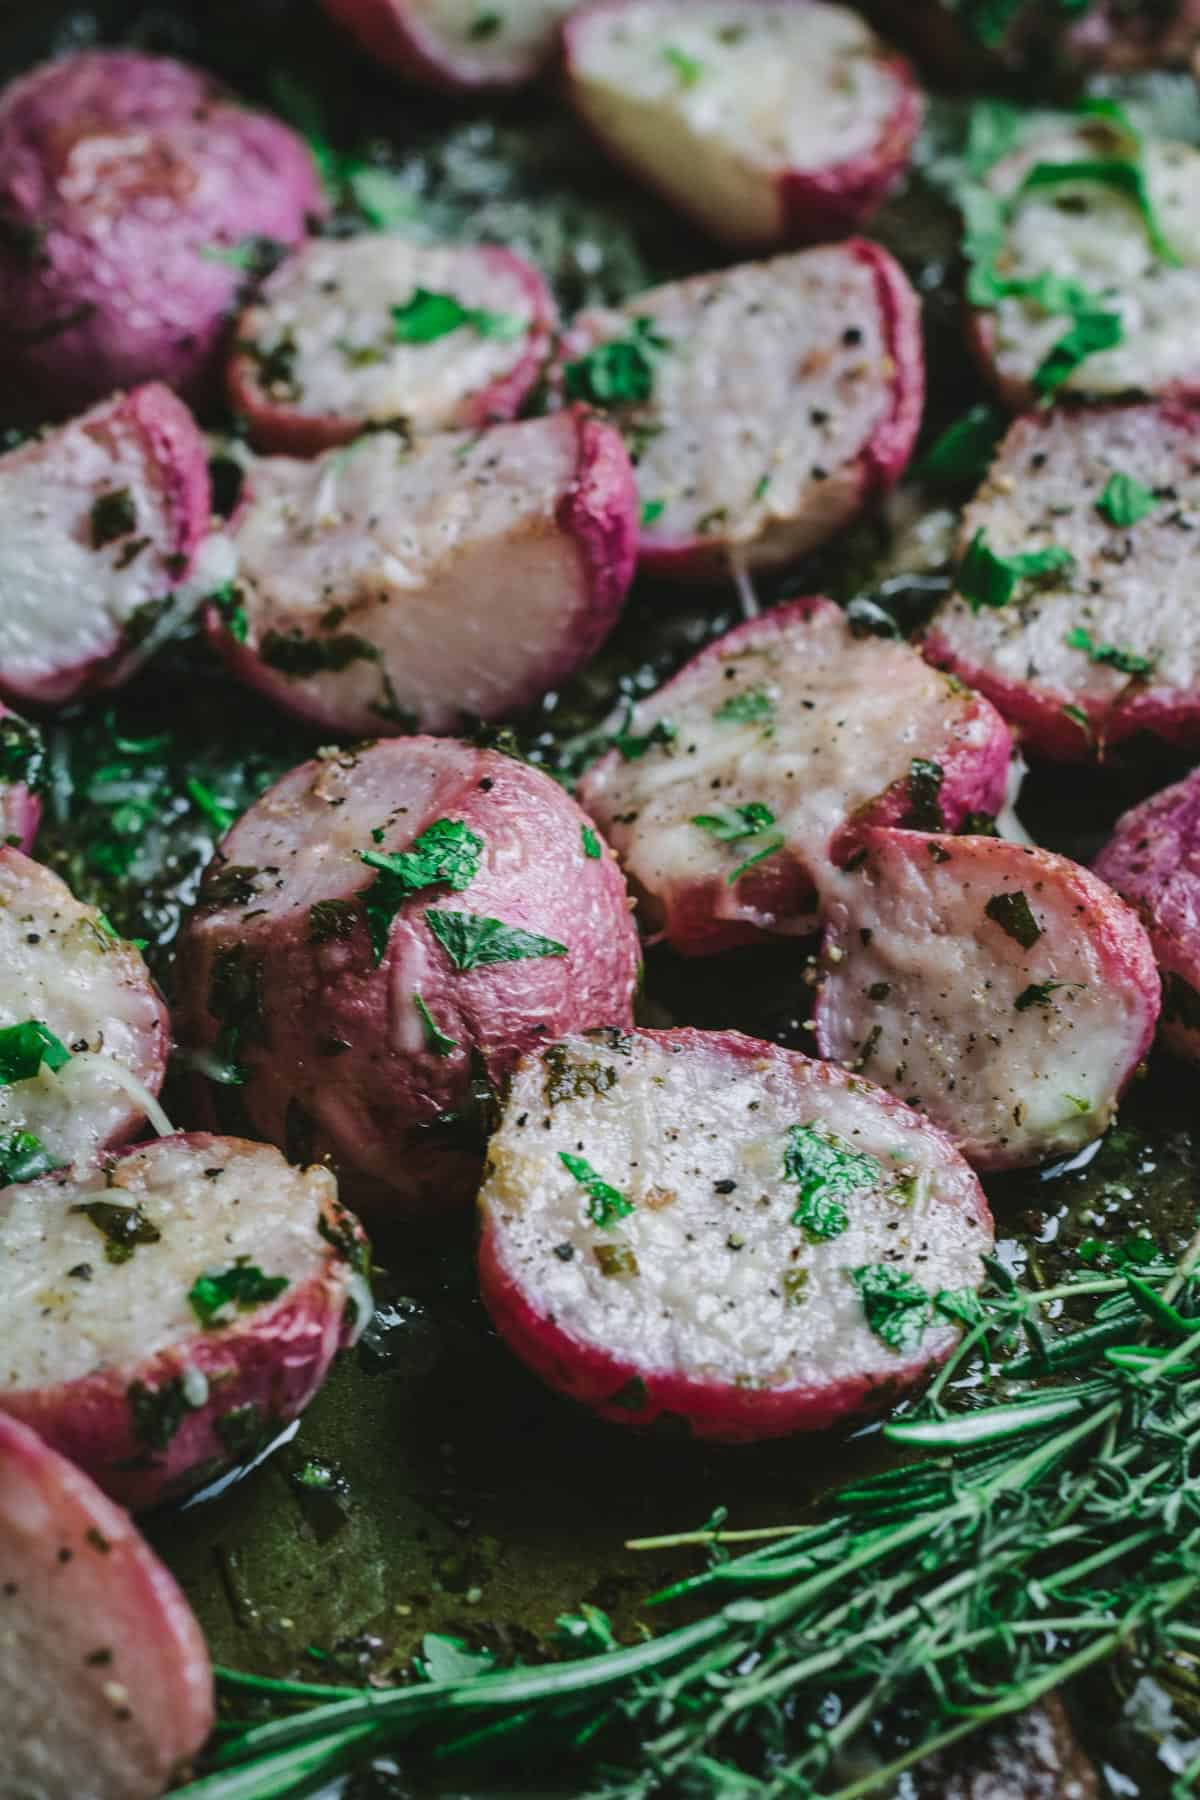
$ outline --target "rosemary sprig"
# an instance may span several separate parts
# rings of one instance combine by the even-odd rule
[[[643,1544],[702,1543],[711,1550],[711,1567],[653,1595],[654,1604],[707,1594],[712,1606],[700,1619],[642,1643],[560,1662],[384,1691],[343,1689],[221,1672],[225,1692],[268,1696],[298,1711],[222,1733],[205,1774],[180,1792],[190,1800],[282,1800],[372,1756],[407,1744],[414,1755],[569,1754],[580,1768],[581,1789],[605,1800],[642,1800],[687,1778],[689,1793],[760,1800],[851,1800],[888,1791],[903,1771],[1123,1649],[1196,1648],[1200,1581],[1200,1235],[1183,1258],[1104,1278],[1088,1274],[1035,1294],[998,1270],[958,1348],[921,1403],[884,1431],[897,1444],[931,1454],[837,1493],[825,1517],[731,1557],[723,1544],[758,1535],[722,1532],[723,1514],[701,1530]],[[929,1721],[916,1742],[895,1737],[895,1754],[865,1774],[848,1775],[848,1754],[869,1728],[903,1715]],[[995,1396],[988,1404],[958,1379],[980,1363]],[[1178,1778],[1177,1797],[1200,1788],[1200,1761]],[[633,1738],[634,1761],[612,1766]]]

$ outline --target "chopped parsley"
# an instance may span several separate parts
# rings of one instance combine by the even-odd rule
[[[663,58],[675,72],[684,88],[691,88],[701,80],[705,72],[705,66],[702,62],[676,46],[664,45],[661,53]]]
[[[603,853],[601,843],[596,833],[590,826],[584,825],[581,829],[581,836],[583,851],[586,858],[592,860],[601,860]]]
[[[39,1021],[30,1019],[0,1030],[0,1087],[35,1078],[43,1066],[54,1072],[62,1068],[70,1059],[71,1053],[55,1034]]]
[[[816,1123],[791,1126],[784,1154],[784,1174],[799,1187],[799,1203],[790,1221],[804,1230],[809,1237],[826,1240],[839,1236],[849,1227],[849,1215],[840,1200],[850,1192],[879,1186],[885,1176],[878,1159],[858,1152],[848,1142]]]
[[[1126,528],[1136,524],[1157,508],[1158,501],[1154,492],[1129,474],[1117,471],[1112,474],[1096,504],[1098,511],[1116,527]]]
[[[1051,980],[1040,983],[1029,984],[1014,1000],[1015,1011],[1023,1012],[1035,1006],[1049,1007],[1052,995],[1061,988],[1072,984]]]
[[[45,763],[44,739],[38,728],[14,714],[7,713],[0,717],[0,782],[21,783],[33,790],[41,785]]]
[[[1155,666],[1153,661],[1135,652],[1108,643],[1097,643],[1084,627],[1075,627],[1067,633],[1064,642],[1068,647],[1084,652],[1093,663],[1112,667],[1122,673],[1133,676],[1142,676],[1150,674]]]
[[[920,1344],[932,1317],[933,1306],[930,1296],[909,1273],[891,1264],[863,1265],[851,1272],[851,1277],[859,1293],[870,1330],[890,1348],[901,1354],[915,1350]]]
[[[137,521],[136,506],[130,489],[125,487],[100,495],[93,503],[89,514],[92,549],[99,549],[116,540],[126,536],[136,529]]]
[[[248,621],[239,586],[233,581],[227,581],[207,597],[208,603],[215,607],[230,634],[235,642],[245,644],[248,636]]]
[[[110,1263],[119,1265],[129,1261],[138,1246],[161,1242],[161,1232],[144,1213],[140,1205],[121,1205],[103,1200],[74,1205],[69,1209],[71,1213],[84,1215],[105,1240],[105,1257]]]
[[[1044,398],[1048,398],[1067,382],[1079,366],[1094,354],[1116,347],[1124,338],[1123,320],[1119,314],[1101,310],[1086,310],[1078,313],[1066,333],[1052,349],[1033,375],[1032,384],[1036,392]]]
[[[1021,582],[1028,580],[1036,581],[1074,570],[1075,557],[1065,548],[1050,546],[1042,550],[1005,557],[993,551],[987,543],[985,530],[981,528],[975,534],[960,564],[957,581],[958,591],[975,612],[981,607],[1001,608],[1009,603]]]
[[[16,1129],[6,1134],[0,1134],[0,1185],[16,1184],[30,1181],[64,1166],[42,1143],[34,1134],[21,1129]]]
[[[178,1376],[158,1388],[152,1388],[139,1381],[132,1382],[127,1391],[133,1437],[151,1450],[166,1450],[182,1423],[186,1413],[197,1408],[187,1396],[184,1376]]]
[[[439,1058],[448,1058],[458,1046],[458,1041],[441,1031],[431,1013],[421,993],[414,993],[413,1002],[422,1023],[427,1051]]]
[[[341,899],[328,899],[313,903],[308,910],[308,937],[311,944],[319,945],[332,941],[345,941],[352,936],[358,917],[358,908],[353,901]]]
[[[643,528],[648,528],[657,522],[662,516],[666,509],[666,503],[662,498],[644,502],[641,513],[641,523]]]
[[[914,757],[910,763],[908,782],[909,808],[902,821],[905,827],[926,832],[938,832],[945,829],[945,819],[940,798],[944,780],[944,769],[939,763]]]
[[[357,661],[379,662],[379,652],[376,646],[356,634],[344,633],[322,638],[308,638],[296,627],[284,632],[270,630],[265,634],[259,647],[260,658],[269,666],[291,679],[307,679],[324,672],[341,672]]]
[[[970,483],[983,477],[990,465],[996,446],[1005,428],[1005,421],[997,409],[982,403],[975,405],[943,431],[926,453],[919,466],[919,474],[930,480],[949,484]]]
[[[610,1228],[621,1218],[634,1212],[633,1204],[618,1190],[605,1181],[587,1160],[581,1157],[567,1152],[559,1152],[560,1160],[574,1179],[589,1195],[588,1217],[591,1223],[602,1229]]]
[[[422,344],[437,341],[463,328],[470,328],[480,337],[510,342],[526,331],[526,320],[516,315],[466,307],[454,296],[417,287],[407,302],[391,307],[394,340],[399,343]]]
[[[240,1256],[231,1267],[220,1273],[205,1273],[198,1277],[188,1293],[189,1304],[202,1326],[206,1328],[230,1322],[218,1316],[231,1307],[239,1311],[248,1311],[276,1298],[289,1287],[289,1278],[282,1276],[266,1276],[259,1267]]]
[[[785,845],[785,838],[781,835],[777,835],[755,853],[747,858],[728,875],[726,885],[733,886],[751,869],[779,852]]]
[[[631,733],[629,729],[632,718],[632,710],[627,716],[622,728],[611,739],[612,746],[625,761],[638,760],[654,747],[666,747],[674,743],[678,735],[676,727],[668,720],[657,720],[646,734]]]
[[[214,959],[207,1000],[208,1012],[221,1026],[216,1045],[217,1057],[237,1069],[237,1081],[244,1080],[244,1073],[237,1059],[240,1048],[247,1043],[265,1044],[267,1040],[263,980],[262,956],[250,953],[244,943],[239,942],[219,951]]]
[[[715,709],[713,716],[716,721],[723,723],[750,723],[772,719],[775,713],[775,701],[763,688],[754,688],[730,696]]]
[[[1089,183],[1103,185],[1121,194],[1132,202],[1141,215],[1151,246],[1159,260],[1177,268],[1181,260],[1167,239],[1153,202],[1141,156],[1139,140],[1135,157],[1087,158],[1062,162],[1039,162],[1026,173],[1019,190],[1022,194],[1067,183]]]
[[[392,854],[372,850],[358,853],[362,861],[377,872],[375,882],[365,891],[365,909],[376,966],[383,960],[394,916],[407,899],[434,886],[447,886],[457,893],[463,891],[477,875],[484,841],[459,821],[442,818],[432,824],[416,838],[408,852]]]
[[[533,959],[567,956],[566,945],[490,917],[440,910],[426,910],[424,917],[433,934],[457,970],[465,972],[481,967]]]
[[[734,843],[757,836],[775,824],[775,815],[762,802],[750,802],[725,812],[693,816],[691,823],[709,834],[721,843]]]
[[[998,925],[1009,936],[1023,948],[1030,949],[1044,934],[1032,911],[1025,893],[1018,890],[992,895],[984,908],[986,916]]]
[[[671,348],[670,341],[657,332],[653,319],[643,316],[632,319],[628,336],[614,339],[596,346],[580,358],[566,364],[563,373],[566,394],[569,399],[586,401],[600,407],[642,404],[650,399],[653,391],[655,369],[660,356]]]
[[[487,10],[479,13],[472,22],[468,30],[468,36],[472,41],[481,42],[494,36],[502,29],[503,21],[501,13],[495,10]]]

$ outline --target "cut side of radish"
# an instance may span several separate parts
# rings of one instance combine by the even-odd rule
[[[327,12],[354,35],[367,53],[415,84],[446,91],[470,93],[483,89],[516,87],[533,80],[554,57],[560,23],[571,10],[572,0],[507,0],[496,8],[481,5],[479,0],[321,0]]]

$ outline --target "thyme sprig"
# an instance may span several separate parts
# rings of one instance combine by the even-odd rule
[[[731,1557],[721,1516],[698,1532],[639,1542],[640,1549],[699,1542],[710,1550],[710,1567],[654,1594],[651,1604],[709,1601],[700,1618],[645,1642],[549,1664],[365,1692],[221,1672],[224,1690],[304,1709],[223,1732],[207,1773],[181,1791],[190,1800],[279,1800],[401,1744],[438,1758],[549,1747],[578,1761],[582,1790],[605,1800],[639,1800],[687,1781],[688,1793],[762,1800],[852,1800],[889,1790],[903,1771],[1124,1649],[1144,1652],[1195,1644],[1200,1577],[1200,1234],[1178,1262],[1162,1258],[1107,1276],[1087,1271],[1039,1293],[1022,1288],[996,1263],[984,1296],[962,1295],[963,1338],[926,1395],[884,1434],[920,1459],[838,1491],[821,1518]],[[880,1721],[920,1718],[917,1736],[896,1735],[868,1773],[849,1754]],[[1200,1786],[1200,1761],[1178,1778],[1176,1796]]]

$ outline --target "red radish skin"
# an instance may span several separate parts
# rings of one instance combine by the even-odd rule
[[[304,720],[330,732],[376,736],[420,730],[441,733],[512,716],[584,666],[617,623],[632,576],[636,552],[637,500],[631,468],[620,436],[578,407],[565,414],[495,427],[483,435],[440,434],[409,450],[389,433],[374,434],[311,464],[272,459],[251,466],[246,502],[232,528],[246,631],[238,638],[215,606],[208,611],[207,631],[235,675]],[[289,672],[285,658],[298,640],[304,653],[334,660],[316,673]]]
[[[563,1032],[630,1023],[640,955],[623,879],[610,851],[589,855],[587,816],[554,780],[513,758],[445,739],[410,738],[329,755],[291,772],[248,811],[223,841],[181,942],[178,970],[180,1036],[190,1045],[229,1055],[222,996],[236,971],[260,998],[234,1053],[248,1076],[237,1092],[257,1132],[282,1145],[294,1135],[297,1116],[306,1122],[312,1155],[330,1155],[351,1203],[391,1212],[437,1212],[466,1205],[477,1188],[483,1148],[472,1125],[473,1088],[480,1066],[501,1081],[522,1053]],[[376,878],[361,852],[402,853],[442,819],[460,824],[482,842],[477,872],[459,892],[436,884],[399,903],[377,964],[364,917],[364,895]],[[458,969],[425,920],[430,909],[491,918],[564,947],[566,952]],[[434,1025],[423,1022],[417,995]]]
[[[563,30],[567,97],[607,152],[718,240],[743,253],[763,253],[786,245],[821,242],[862,227],[905,173],[923,116],[923,99],[909,63],[882,44],[850,10],[815,0],[599,0],[574,9]],[[804,140],[794,149],[779,140],[789,133]]]
[[[1191,605],[1199,562],[1186,522],[1200,503],[1200,407],[1170,404],[1055,411],[1013,423],[983,486],[965,515],[959,540],[960,558],[981,530],[989,547],[1003,557],[1052,545],[1074,556],[1074,567],[1052,581],[1024,583],[1006,607],[973,609],[963,597],[951,597],[933,617],[924,642],[925,656],[987,695],[1019,732],[1023,750],[1052,760],[1080,761],[1103,756],[1106,749],[1142,731],[1188,748],[1200,744],[1200,628]],[[1152,496],[1149,511],[1133,523],[1115,524],[1100,508],[1111,480],[1128,475]],[[1091,641],[1092,653],[1067,641],[1080,628]],[[1114,655],[1140,665],[1131,673],[1105,659]]]
[[[400,418],[415,435],[448,429],[478,429],[517,417],[549,357],[558,318],[554,299],[537,269],[511,251],[491,246],[420,246],[376,232],[359,237],[312,240],[279,268],[237,323],[228,373],[230,404],[248,422],[252,441],[260,451],[306,457],[351,441],[363,430]],[[409,301],[418,287],[524,322],[524,331],[514,338],[488,338],[465,327],[427,344],[394,343],[391,308]],[[283,341],[297,345],[288,379],[264,385],[261,360]],[[372,361],[359,368],[346,356],[345,344],[379,352]]]
[[[42,813],[42,799],[36,788],[15,774],[13,778],[0,780],[0,841],[27,854],[32,850]],[[28,748],[36,744],[35,728],[11,713],[0,703],[0,767],[25,768]]]
[[[1112,837],[1095,861],[1095,873],[1133,906],[1147,928],[1163,982],[1163,1003],[1160,1038],[1177,1055],[1200,1062],[1200,772],[1196,771],[1127,812],[1117,823]]]
[[[0,1410],[32,1427],[122,1504],[140,1510],[186,1493],[254,1453],[303,1411],[322,1385],[336,1351],[354,1342],[370,1317],[369,1249],[356,1221],[338,1204],[336,1183],[326,1168],[291,1168],[273,1147],[197,1132],[111,1153],[99,1170],[60,1173],[0,1192],[0,1238],[5,1250],[6,1316],[15,1328],[0,1361]],[[287,1276],[283,1292],[246,1310],[228,1307],[206,1328],[186,1299],[198,1277],[226,1272],[241,1257],[268,1276]],[[158,1241],[136,1244],[126,1262],[106,1261],[106,1238],[78,1208],[96,1204],[135,1207],[160,1233]],[[86,1283],[70,1277],[85,1264],[93,1272]]]
[[[617,309],[580,314],[564,342],[559,385],[571,383],[570,368],[598,345],[628,336],[644,318],[669,347],[652,357],[653,388],[647,401],[611,412],[634,454],[643,507],[638,565],[654,575],[680,580],[727,581],[734,570],[782,567],[828,540],[898,481],[913,450],[922,412],[925,385],[919,302],[902,269],[883,248],[862,238],[700,276],[651,290]]]
[[[203,1746],[215,1721],[212,1667],[202,1632],[173,1577],[123,1511],[104,1497],[87,1477],[18,1420],[0,1414],[0,1706],[6,1725],[0,1744],[0,1793],[25,1800],[154,1800],[178,1779]]]
[[[842,846],[860,822],[901,823],[912,814],[914,763],[933,763],[939,772],[938,817],[953,831],[972,813],[996,814],[1003,803],[1011,755],[1011,734],[988,701],[929,673],[909,645],[855,637],[841,609],[825,599],[805,599],[772,609],[708,645],[656,694],[638,704],[624,730],[628,741],[673,728],[677,735],[629,760],[615,748],[584,773],[579,790],[582,803],[600,822],[637,894],[643,925],[686,954],[706,955],[771,934],[803,935],[816,929],[823,868],[850,852]],[[719,818],[746,805],[766,806],[774,821],[756,834],[727,843],[693,823],[697,817]],[[782,845],[734,882],[730,879],[738,867],[781,836]],[[722,714],[741,705],[749,713],[742,721]]]
[[[841,1070],[738,1034],[678,1030],[575,1038],[523,1061],[514,1076],[481,1195],[480,1281],[486,1306],[508,1347],[548,1385],[617,1424],[642,1428],[669,1414],[699,1438],[738,1443],[822,1429],[892,1403],[925,1380],[958,1341],[955,1326],[933,1316],[915,1354],[892,1350],[868,1330],[849,1275],[849,1265],[882,1262],[914,1272],[928,1289],[978,1287],[992,1239],[991,1218],[979,1183],[942,1133],[879,1090]],[[844,1196],[852,1224],[844,1238],[820,1243],[770,1215],[795,1206],[798,1192],[781,1177],[786,1132],[797,1121],[818,1121],[855,1150],[894,1159],[917,1183],[917,1213],[901,1214],[886,1197]],[[587,1196],[560,1164],[565,1143],[626,1194],[634,1209],[605,1230],[586,1223]],[[723,1294],[747,1315],[727,1326],[737,1345],[704,1315],[704,1297]],[[594,1245],[586,1237],[636,1269],[597,1274]],[[800,1273],[783,1292],[774,1272],[774,1258]],[[658,1236],[679,1207],[678,1243]],[[785,1292],[805,1293],[806,1303],[789,1304]],[[754,1203],[732,1198],[745,1185]]]
[[[480,9],[461,0],[321,0],[327,13],[355,37],[367,54],[414,85],[454,94],[514,88],[534,80],[552,60],[557,49],[559,21],[571,10],[571,0],[507,0],[494,29],[479,31]]]
[[[0,327],[11,399],[25,402],[36,419],[70,414],[118,388],[161,379],[192,399],[212,394],[227,325],[245,275],[219,252],[260,236],[289,247],[303,239],[307,218],[323,215],[327,205],[306,144],[278,120],[255,112],[224,96],[207,73],[169,59],[129,51],[88,50],[42,65],[11,83],[0,98],[0,210],[11,225],[0,260]],[[32,257],[19,241],[22,230],[37,234],[38,254]]]
[[[1102,1135],[1153,1039],[1162,996],[1150,942],[1134,911],[1092,873],[1049,851],[986,837],[946,838],[887,828],[866,828],[859,835],[859,854],[827,883],[822,977],[815,1017],[818,1052],[880,1083],[940,1126],[977,1169],[1013,1168],[1076,1152]]]
[[[136,1134],[164,1079],[170,1042],[167,1008],[137,948],[116,935],[97,909],[78,902],[58,876],[10,846],[0,849],[0,964],[6,975],[0,990],[0,1029],[35,1020],[47,1027],[72,1054],[56,1073],[43,1066],[35,1077],[0,1086],[0,1138],[16,1131],[32,1132],[55,1162],[92,1161],[109,1146]]]
[[[144,662],[149,629],[169,595],[187,578],[210,523],[211,499],[206,442],[187,408],[164,385],[153,383],[100,403],[88,413],[0,458],[0,693],[16,705],[58,706],[95,690],[118,686]]]

